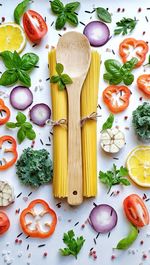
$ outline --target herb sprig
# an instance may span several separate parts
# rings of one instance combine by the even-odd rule
[[[148,63],[147,63],[144,65],[142,66],[145,66],[150,65],[150,54],[148,57]]]
[[[123,17],[123,19],[122,19],[118,22],[116,23],[117,27],[114,31],[114,35],[118,35],[120,34],[125,35],[132,32],[136,26],[137,22],[136,18],[132,19],[131,18],[127,18]]]
[[[0,85],[7,86],[11,85],[15,83],[19,80],[20,82],[26,86],[31,86],[31,81],[28,71],[31,71],[33,67],[35,67],[38,61],[39,61],[39,57],[36,54],[32,53],[27,53],[20,57],[20,56],[15,50],[13,53],[9,51],[5,51],[0,53],[0,57],[1,57],[7,69],[2,75],[0,79]]]
[[[17,24],[20,24],[20,19],[21,17],[24,13],[30,1],[31,0],[25,0],[23,1],[17,5],[14,11],[14,19]]]
[[[32,127],[33,127],[31,123],[30,122],[26,122],[26,117],[22,112],[18,112],[18,113],[16,117],[16,123],[12,122],[8,122],[6,123],[6,127],[10,129],[18,128],[17,137],[19,144],[21,144],[24,140],[26,138],[30,140],[34,140],[36,138],[36,134]]]
[[[69,3],[64,6],[62,2],[59,0],[54,0],[52,1],[51,2],[51,8],[52,12],[58,16],[56,20],[55,27],[58,30],[62,29],[65,26],[66,22],[74,26],[77,26],[78,24],[78,18],[76,14],[75,15],[75,10],[80,6],[80,2],[73,2]]]
[[[63,240],[64,244],[65,243],[67,247],[68,248],[60,249],[60,253],[62,256],[66,256],[73,255],[77,260],[77,256],[81,249],[85,241],[86,240],[82,237],[84,236],[77,237],[75,240],[75,235],[73,230],[71,230],[66,233],[64,233]]]
[[[127,168],[126,168],[122,166],[118,169],[117,168],[115,164],[113,164],[113,169],[106,172],[100,171],[99,173],[99,177],[100,181],[108,187],[108,192],[106,193],[109,193],[113,185],[116,185],[121,184],[127,186],[131,185],[130,184],[130,182],[125,178],[128,174],[128,172]]]
[[[108,10],[102,7],[98,7],[97,9],[96,7],[96,11],[98,18],[102,21],[103,21],[107,23],[111,23],[112,22],[112,18],[110,12],[109,14]]]
[[[72,80],[69,76],[70,75],[64,74],[63,75],[64,68],[62,64],[58,63],[56,65],[56,71],[58,75],[55,75],[51,77],[50,82],[53,83],[57,83],[59,87],[60,91],[61,90],[65,89],[65,86],[68,84],[72,84],[73,81]]]
[[[114,121],[114,115],[111,113],[104,124],[103,123],[102,130],[103,131],[104,130],[111,129]]]
[[[138,60],[137,58],[132,58],[131,60],[127,62],[122,65],[121,65],[119,61],[113,59],[109,59],[105,61],[105,67],[107,71],[103,76],[104,80],[108,81],[110,85],[116,85],[122,82],[126,85],[131,85],[134,80],[134,76],[131,72],[136,64],[137,64]]]

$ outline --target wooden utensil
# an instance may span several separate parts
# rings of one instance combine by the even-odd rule
[[[70,76],[73,81],[73,83],[66,86],[68,97],[68,183],[68,203],[71,205],[78,205],[82,203],[83,199],[82,174],[82,164],[81,141],[81,137],[80,114],[80,97],[82,86],[87,74],[90,65],[91,55],[91,51],[89,42],[87,38],[83,34],[76,32],[68,32],[61,37],[58,42],[56,52],[57,63],[63,64],[64,68],[64,72]]]

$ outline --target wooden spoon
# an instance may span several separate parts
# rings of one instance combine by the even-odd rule
[[[81,204],[83,200],[82,167],[81,139],[80,114],[80,97],[82,86],[87,74],[90,65],[91,55],[91,51],[89,42],[87,38],[83,34],[76,32],[68,32],[61,37],[58,42],[56,51],[57,63],[61,63],[64,67],[64,73],[68,74],[71,78],[73,82],[72,84],[66,86],[68,97],[68,203],[71,205],[77,205]]]

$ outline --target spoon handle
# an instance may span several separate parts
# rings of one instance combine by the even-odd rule
[[[78,205],[82,203],[83,199],[82,177],[82,165],[81,136],[80,115],[80,90],[78,86],[80,86],[79,82],[75,82],[67,87],[68,95],[69,116],[68,119],[68,180],[69,184],[68,189],[68,203],[71,205]]]

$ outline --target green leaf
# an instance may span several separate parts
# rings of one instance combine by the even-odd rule
[[[138,59],[134,57],[135,58],[133,58],[129,61],[128,61],[125,63],[123,65],[120,70],[123,75],[127,72],[129,72],[133,70],[134,66],[138,63]]]
[[[7,128],[16,128],[16,123],[12,122],[7,122],[6,125]]]
[[[62,74],[61,77],[61,81],[62,81],[64,85],[71,84],[73,83],[72,79],[68,76],[70,75],[65,74]]]
[[[118,35],[122,33],[122,35],[125,35],[133,31],[137,23],[137,21],[134,17],[134,19],[128,18],[123,17],[125,18],[122,19],[116,23],[117,27],[114,31],[114,35]]]
[[[15,51],[14,50],[13,57],[13,62],[14,68],[19,69],[21,65],[21,61],[22,62],[20,57],[18,53]]]
[[[66,13],[67,19],[67,20],[71,25],[76,26],[78,25],[78,18],[76,14],[74,13]]]
[[[114,120],[114,115],[111,113],[104,124],[103,123],[102,130],[104,130],[112,128],[112,127]]]
[[[57,14],[61,14],[64,9],[64,6],[62,2],[58,0],[53,0],[55,1],[51,1],[51,9],[53,12],[53,13]]]
[[[66,22],[67,18],[65,13],[62,13],[58,15],[55,25],[56,30],[59,30],[63,28]]]
[[[122,166],[121,166],[119,171],[119,175],[123,177],[126,176],[128,176],[128,169]]]
[[[50,80],[50,83],[58,83],[56,82],[60,81],[60,77],[58,76],[52,76]]]
[[[120,184],[124,185],[125,186],[129,186],[130,184],[130,183],[127,179],[123,178],[120,179]]]
[[[148,64],[150,64],[150,54],[148,57]]]
[[[17,133],[17,138],[20,145],[24,140],[26,137],[25,131],[21,128],[20,128]]]
[[[61,80],[61,78],[58,82],[59,90],[64,90],[65,89],[65,85],[64,84]]]
[[[113,75],[118,76],[116,77],[120,76],[120,70],[121,66],[120,62],[116,61],[118,60],[111,59],[107,59],[109,60],[106,60],[104,64],[105,64],[105,67],[107,71]]]
[[[134,80],[134,75],[130,73],[128,73],[123,76],[123,81],[126,86],[127,84],[127,86],[132,84]]]
[[[58,63],[56,65],[56,70],[59,76],[60,75],[62,74],[64,70],[64,66],[62,64]]]
[[[113,77],[114,76],[110,73],[106,72],[106,74],[105,72],[103,76],[104,80],[108,81],[112,79]]]
[[[26,117],[22,112],[18,112],[17,116],[16,117],[17,122],[21,124],[25,123],[26,121]]]
[[[9,51],[3,51],[5,52],[1,52],[0,55],[1,56],[6,67],[6,68],[11,69],[14,67],[13,60],[13,53]]]
[[[23,125],[23,128],[27,130],[29,129],[33,129],[31,128],[33,127],[31,123],[27,122],[26,121]]]
[[[26,137],[30,140],[34,140],[36,138],[36,134],[34,130],[32,129],[28,129],[30,130],[26,130]]]
[[[80,6],[80,2],[71,2],[73,3],[69,3],[65,5],[65,12],[73,12]]]
[[[129,248],[137,238],[139,233],[138,228],[131,224],[130,225],[130,230],[128,235],[124,238],[119,241],[116,248],[117,249],[121,250],[125,250]]]
[[[111,15],[105,8],[99,7],[97,8],[96,9],[97,15],[99,19],[107,23],[111,23],[112,20]]]
[[[16,72],[16,70],[6,70],[2,75],[0,79],[0,85],[4,86],[8,86],[13,84],[16,83],[17,79],[18,81],[18,76]]]
[[[114,30],[114,35],[118,35],[122,32],[122,28],[118,28]]]
[[[14,19],[17,24],[20,24],[20,19],[23,14],[25,11],[30,1],[31,0],[24,0],[23,2],[19,3],[16,7],[14,11]]]
[[[26,71],[30,70],[38,63],[39,59],[39,58],[36,54],[32,53],[27,53],[23,55],[22,58],[21,69]]]
[[[17,72],[19,81],[21,81],[21,83],[28,87],[32,86],[31,85],[31,80],[29,74],[27,73],[23,70],[18,70]]]

